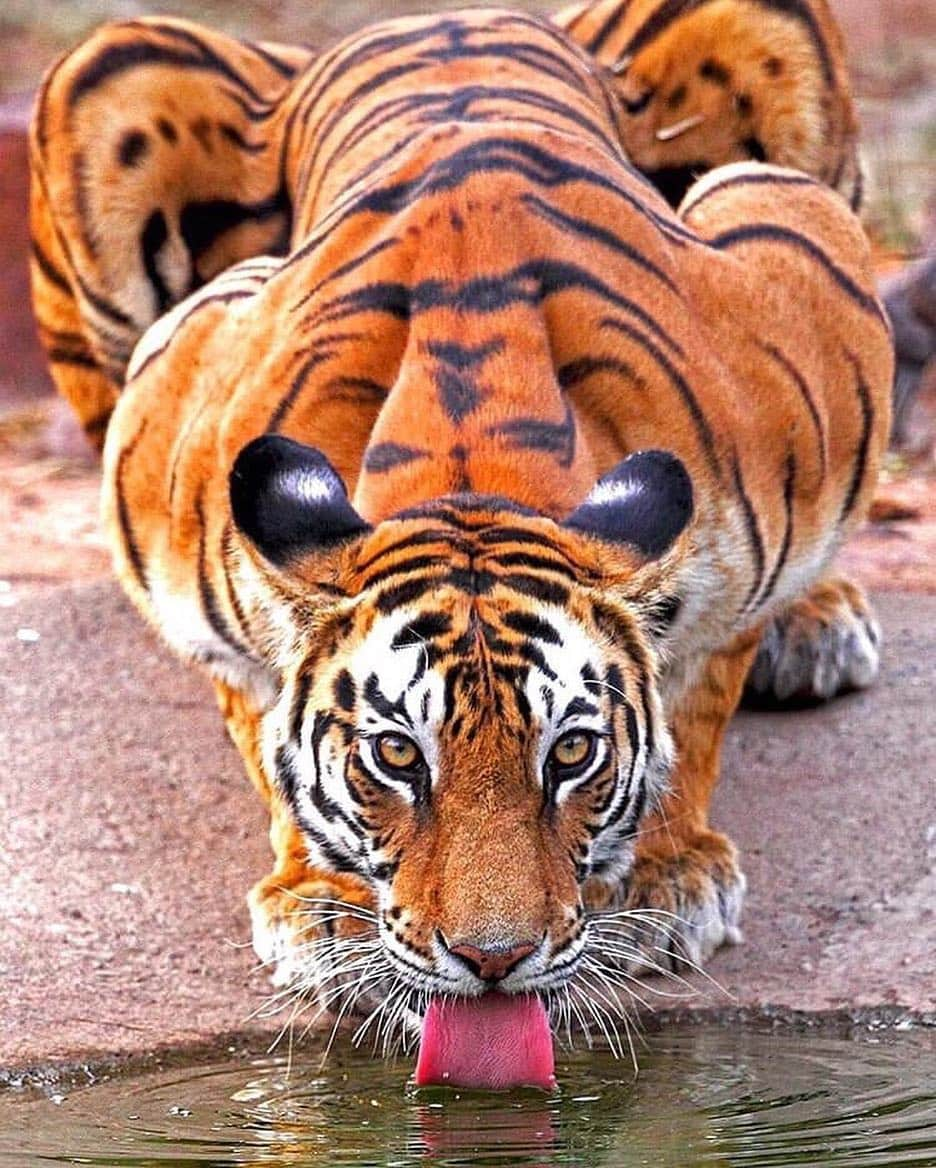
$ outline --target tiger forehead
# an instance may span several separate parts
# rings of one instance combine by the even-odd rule
[[[520,509],[499,515],[480,510],[430,507],[421,512],[383,522],[361,544],[352,569],[353,591],[360,592],[380,585],[400,575],[419,573],[435,576],[437,587],[448,583],[475,595],[487,594],[498,582],[508,585],[517,572],[541,576],[545,583],[550,576],[566,578],[571,583],[590,584],[599,578],[600,567],[596,550],[552,521]]]

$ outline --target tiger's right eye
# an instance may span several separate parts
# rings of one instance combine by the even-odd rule
[[[423,762],[421,753],[416,745],[409,739],[401,735],[389,733],[378,736],[375,745],[375,752],[379,761],[390,770],[413,770]]]

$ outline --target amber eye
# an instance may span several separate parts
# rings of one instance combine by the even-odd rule
[[[378,737],[375,744],[375,750],[379,761],[388,768],[394,770],[412,770],[422,762],[422,756],[416,745],[410,740],[404,736],[391,733],[387,733]]]
[[[556,766],[562,769],[569,769],[581,767],[589,761],[595,749],[595,735],[580,731],[573,731],[560,738],[554,745],[551,752],[551,759]]]

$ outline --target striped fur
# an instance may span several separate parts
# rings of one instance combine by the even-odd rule
[[[554,26],[516,13],[483,10],[374,25],[313,60],[293,50],[251,47],[177,20],[136,21],[104,28],[50,72],[32,128],[36,309],[59,386],[93,434],[113,408],[105,452],[104,514],[119,576],[136,605],[181,655],[208,670],[251,776],[271,805],[277,868],[252,896],[259,951],[303,977],[296,898],[323,895],[376,910],[392,968],[406,984],[431,992],[477,993],[484,985],[449,950],[456,940],[496,949],[536,943],[501,988],[547,990],[571,976],[589,935],[585,912],[619,901],[675,907],[713,944],[733,934],[733,916],[711,929],[705,913],[739,903],[743,883],[730,844],[706,825],[720,742],[766,619],[812,584],[866,508],[887,434],[891,351],[860,228],[837,195],[802,173],[754,164],[718,168],[691,189],[678,216],[626,159],[626,122],[612,88]],[[644,478],[601,478],[632,452],[658,447],[676,454],[691,478],[695,511],[656,542],[670,501]],[[417,746],[419,765],[391,775],[375,751],[388,732]],[[572,730],[594,746],[580,773],[556,769],[554,746]],[[644,518],[616,538],[610,520],[645,492]],[[244,447],[260,435],[282,465],[263,475]]]
[[[825,0],[587,0],[560,11],[555,20],[608,70],[623,113],[622,136],[629,156],[676,206],[694,179],[719,165],[752,159],[800,169],[837,189],[856,211],[861,203],[862,179],[857,152],[857,130],[841,34]]]

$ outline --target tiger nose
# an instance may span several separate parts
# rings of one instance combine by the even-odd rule
[[[520,943],[508,948],[489,948],[485,949],[466,943],[449,946],[449,951],[458,958],[480,979],[487,982],[494,982],[503,979],[518,965],[521,960],[533,952],[537,947],[536,943]]]

